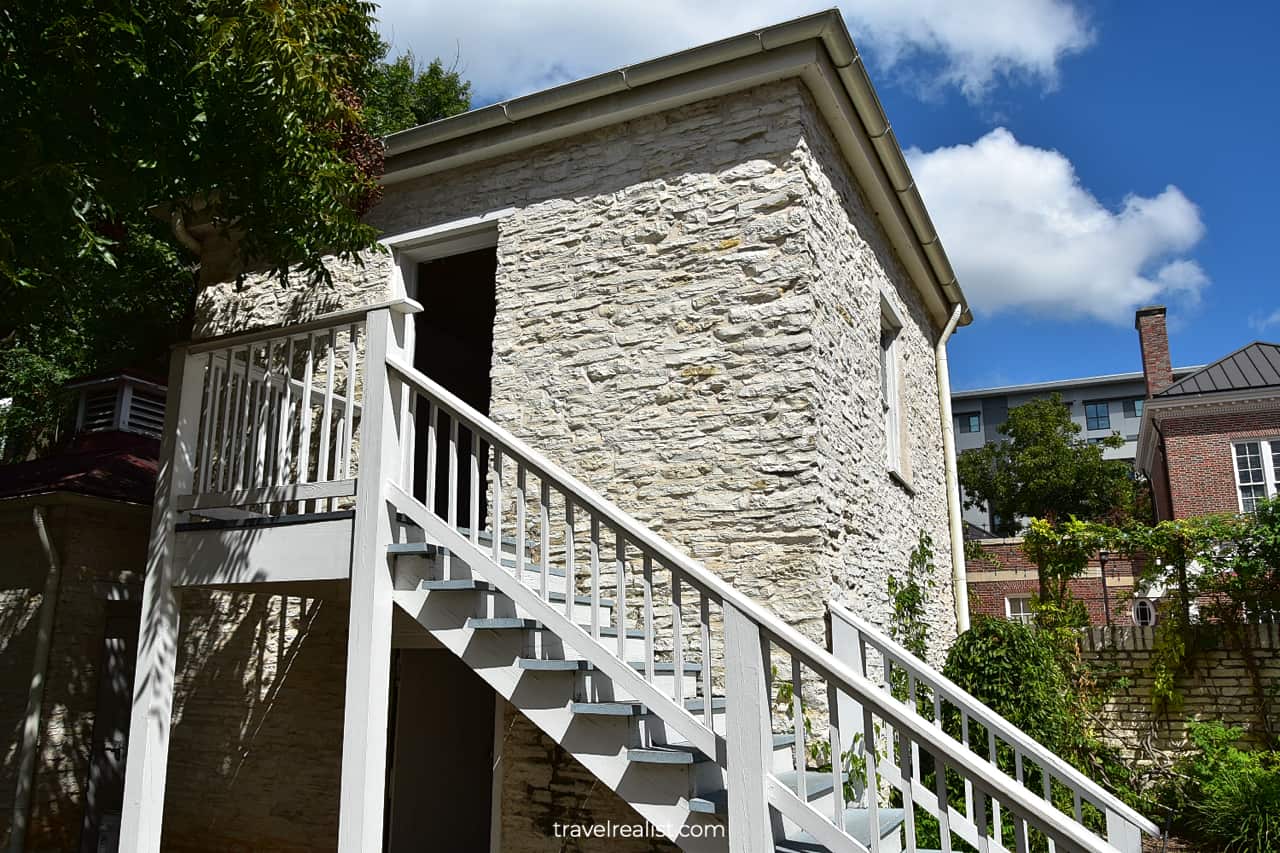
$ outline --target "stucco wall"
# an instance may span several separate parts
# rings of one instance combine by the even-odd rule
[[[421,229],[510,207],[498,223],[497,309],[492,370],[491,416],[819,642],[826,598],[839,594],[879,620],[887,613],[886,574],[902,566],[921,528],[930,531],[938,548],[939,591],[930,611],[940,639],[951,631],[941,454],[930,329],[917,296],[843,167],[804,87],[792,79],[688,106],[391,188],[370,219],[389,234]],[[904,379],[914,492],[888,480],[878,394],[879,298],[883,288],[904,320]],[[279,285],[251,280],[240,292],[227,287],[205,295],[200,308],[206,327],[225,331],[223,319],[267,315],[250,305]],[[506,776],[504,823],[538,822],[525,777],[529,769]],[[586,778],[562,785],[551,808],[571,810],[594,790]],[[540,736],[528,740],[527,761],[564,765],[553,744]],[[372,302],[377,291],[362,277],[337,300],[345,305]],[[507,850],[544,849],[546,841],[524,835],[503,841]],[[431,311],[431,293],[418,294]]]
[[[0,844],[8,838],[12,822],[12,804],[15,793],[23,723],[32,667],[38,618],[46,572],[45,562],[33,529],[30,508],[0,510],[0,538],[5,548],[5,568],[0,574],[0,734],[4,738],[0,745]]]

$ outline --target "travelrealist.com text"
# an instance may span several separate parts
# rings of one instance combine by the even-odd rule
[[[646,822],[632,823],[615,823],[611,820],[600,823],[553,823],[554,838],[654,838],[669,837],[669,833],[658,827]],[[713,824],[707,825],[692,824],[679,827],[676,833],[678,837],[724,837],[726,826]]]

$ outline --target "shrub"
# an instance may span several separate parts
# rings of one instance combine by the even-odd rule
[[[1187,783],[1176,795],[1175,807],[1188,834],[1226,853],[1272,853],[1280,848],[1280,753],[1265,750],[1245,751],[1235,746],[1244,731],[1239,727],[1229,728],[1219,722],[1192,723],[1188,732],[1197,750],[1178,767]]]
[[[1024,624],[1001,619],[983,618],[974,621],[970,630],[961,635],[949,651],[943,672],[951,680],[1055,753],[1076,745],[1079,726],[1070,713],[1071,703],[1062,701],[1071,691],[1051,640]]]

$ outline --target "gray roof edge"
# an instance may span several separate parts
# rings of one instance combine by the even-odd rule
[[[393,134],[385,139],[388,162],[412,151],[506,125],[514,125],[526,119],[737,60],[814,40],[821,42],[879,162],[901,210],[895,212],[904,217],[937,288],[950,308],[960,307],[960,325],[972,323],[972,315],[953,268],[918,191],[905,158],[839,10],[834,8],[537,92]],[[411,173],[398,178],[393,164],[382,180],[387,184],[410,178]]]
[[[1005,394],[1023,393],[1044,390],[1052,390],[1091,385],[1099,385],[1142,380],[1145,375],[1140,371],[1058,380],[982,388],[954,392],[953,399],[970,399]],[[1189,365],[1173,369],[1174,375],[1186,378],[1208,366],[1206,365]]]
[[[1255,340],[1240,347],[1209,364],[1204,365],[1194,373],[1180,378],[1154,396],[1161,399],[1173,399],[1181,397],[1218,393],[1224,390],[1246,390],[1255,389],[1259,390],[1277,387],[1280,383],[1248,384],[1239,388],[1226,389],[1216,388],[1189,390],[1178,390],[1180,385],[1193,382],[1211,370],[1227,363],[1253,349],[1266,347],[1280,350],[1280,343]]]

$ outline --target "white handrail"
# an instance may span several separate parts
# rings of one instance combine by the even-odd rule
[[[1115,848],[1029,791],[968,750],[957,750],[955,742],[929,721],[876,688],[864,675],[855,672],[787,623],[666,542],[653,531],[468,404],[394,354],[389,354],[385,362],[399,377],[477,433],[521,457],[527,466],[549,479],[578,502],[604,516],[639,545],[683,573],[684,579],[757,624],[766,639],[794,655],[805,667],[852,696],[918,744],[946,757],[947,764],[967,775],[977,789],[1070,850],[1080,850],[1092,853],[1115,853]]]
[[[246,331],[193,339],[187,345],[189,354],[197,354],[285,337],[293,337],[319,330],[348,325],[354,322],[363,322],[372,311],[387,309],[398,313],[413,314],[424,310],[421,304],[409,298],[396,298],[382,302],[343,309],[319,315],[309,320],[288,324],[280,324],[262,327]]]
[[[997,737],[1033,759],[1062,782],[1080,788],[1096,806],[1116,813],[1148,835],[1159,837],[1161,833],[1159,827],[1021,730],[1001,715],[982,703],[944,675],[918,659],[908,650],[873,625],[861,619],[838,603],[829,601],[829,610],[833,617],[840,619],[860,633],[871,638],[873,646],[891,653],[894,662],[973,720],[994,731]],[[843,659],[838,648],[831,651],[839,659]]]

